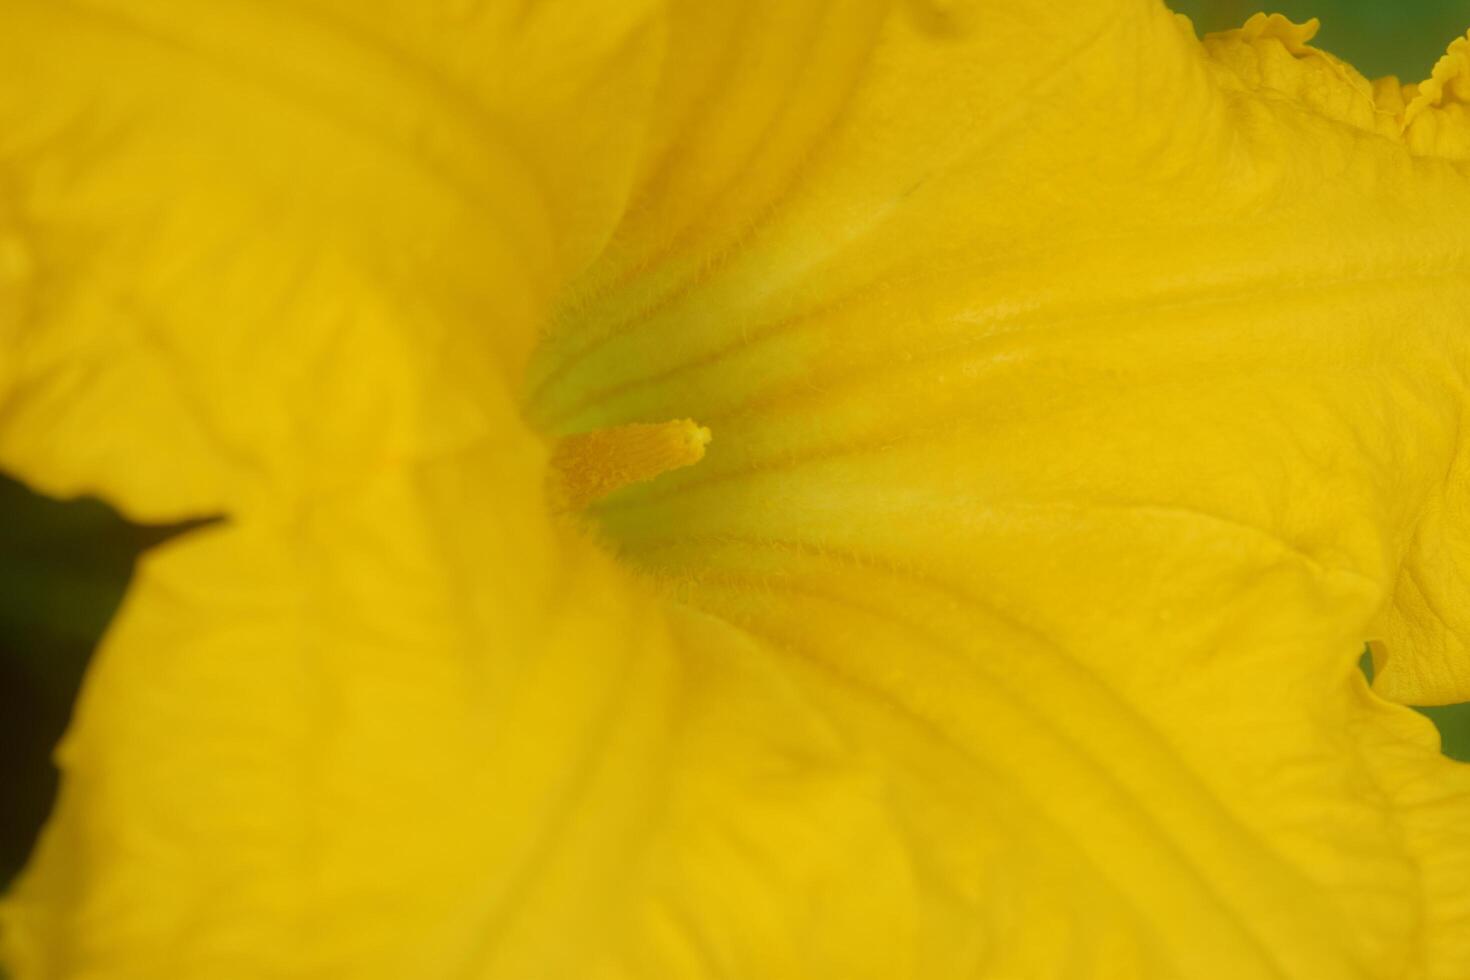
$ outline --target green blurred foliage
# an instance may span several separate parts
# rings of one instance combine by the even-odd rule
[[[54,796],[57,776],[48,758],[66,723],[85,668],[98,639],[119,604],[138,553],[173,532],[169,529],[143,528],[128,524],[96,501],[59,502],[34,495],[16,482],[0,478],[0,787],[5,788],[0,811],[0,885],[9,878],[23,860]]]
[[[1347,60],[1369,77],[1395,74],[1404,82],[1424,79],[1435,62],[1452,40],[1470,30],[1470,0],[1280,0],[1267,4],[1244,0],[1173,0],[1166,5],[1191,17],[1200,33],[1235,28],[1257,11],[1281,13],[1299,22],[1315,17],[1321,21],[1321,29],[1313,44]]]
[[[1442,751],[1449,757],[1462,761],[1470,761],[1470,703],[1454,705],[1416,708],[1433,722],[1440,733]],[[1373,664],[1371,652],[1365,647],[1359,661],[1359,666],[1370,681],[1373,677]]]
[[[1470,762],[1470,703],[1419,709],[1435,723],[1441,734],[1443,751],[1447,755],[1458,760]]]

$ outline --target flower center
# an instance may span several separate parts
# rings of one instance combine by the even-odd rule
[[[622,487],[650,480],[665,472],[691,465],[701,460],[711,439],[711,432],[688,418],[658,423],[625,424],[564,437],[557,442],[551,458],[551,496],[557,508],[571,510],[580,509]]]

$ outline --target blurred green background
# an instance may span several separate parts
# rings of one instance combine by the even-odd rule
[[[54,796],[57,776],[48,758],[67,720],[86,665],[99,637],[115,612],[137,555],[181,529],[140,527],[123,522],[113,511],[96,501],[58,502],[34,494],[0,475],[0,886],[22,863]]]
[[[1247,0],[1175,0],[1167,5],[1191,17],[1200,33],[1236,28],[1255,12],[1262,10],[1284,14],[1299,22],[1317,16],[1322,26],[1313,44],[1347,60],[1370,78],[1393,73],[1405,82],[1422,80],[1452,40],[1470,30],[1470,0],[1285,0],[1265,5]]]
[[[56,775],[48,758],[65,725],[89,656],[120,600],[138,553],[178,530],[135,527],[124,522],[103,505],[89,501],[61,503],[33,496],[17,484],[0,478],[0,884],[20,866],[55,795]],[[1317,15],[1324,23],[1315,43],[1352,62],[1367,75],[1397,74],[1405,81],[1422,79],[1450,41],[1470,26],[1470,0],[1404,0],[1396,3],[1361,0],[1285,0],[1269,8],[1301,20]],[[1200,32],[1235,27],[1259,6],[1237,0],[1179,0],[1173,7],[1191,16]],[[1426,711],[1442,729],[1448,754],[1470,760],[1470,706]]]

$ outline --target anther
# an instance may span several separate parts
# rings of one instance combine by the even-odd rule
[[[624,486],[650,480],[666,472],[694,464],[701,460],[711,439],[710,431],[687,418],[660,423],[622,425],[564,437],[556,444],[551,457],[552,500],[560,509],[579,509]]]

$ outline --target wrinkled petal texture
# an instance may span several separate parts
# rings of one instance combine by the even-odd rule
[[[203,14],[174,2],[11,2],[4,7],[3,177],[7,363],[0,367],[8,395],[0,435],[0,459],[50,491],[101,492],[137,515],[158,519],[203,512],[239,512],[352,485],[364,471],[466,446],[506,413],[507,378],[518,378],[549,291],[597,250],[624,205],[655,76],[657,19],[634,3],[480,13],[447,3],[278,3],[226,0]],[[583,179],[587,159],[597,159],[596,180]]]
[[[1470,697],[1465,411],[1470,60],[1461,40],[1422,85],[1369,81],[1310,45],[1311,29],[1266,16],[1204,42],[1156,3],[539,3],[139,2],[0,0],[0,463],[54,493],[98,492],[141,517],[228,516],[148,557],[93,670],[62,752],[64,795],[29,871],[3,906],[3,951],[21,977],[1459,978],[1470,975],[1470,775],[1441,756],[1430,724],[1400,705]],[[574,526],[546,504],[547,439],[610,425],[691,417],[715,434],[702,463],[615,493]],[[1355,668],[1363,641],[1375,640],[1376,691]]]

